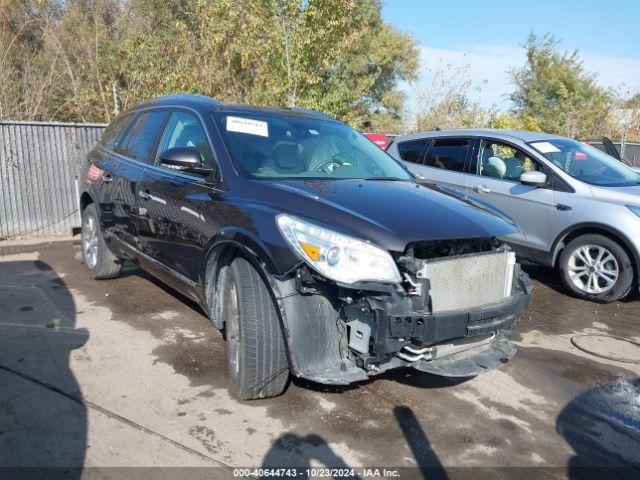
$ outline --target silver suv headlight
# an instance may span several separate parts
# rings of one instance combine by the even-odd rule
[[[335,232],[289,215],[281,214],[276,217],[277,224],[283,236],[295,252],[311,267],[326,277],[341,283],[350,284],[362,281],[374,281],[388,283],[399,283],[401,279],[397,266],[388,252],[368,242]]]

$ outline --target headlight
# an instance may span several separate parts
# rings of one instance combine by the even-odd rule
[[[386,251],[367,242],[335,232],[288,215],[281,214],[276,217],[277,224],[284,237],[296,253],[310,266],[323,275],[338,282],[348,284],[364,281],[373,281],[395,283],[401,282],[401,278],[397,268],[390,254]]]
[[[627,209],[628,208],[635,214],[640,217],[640,206],[637,206],[627,205]]]

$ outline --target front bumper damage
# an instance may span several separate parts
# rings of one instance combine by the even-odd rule
[[[532,289],[528,276],[516,266],[510,295],[500,302],[485,306],[431,314],[423,309],[416,311],[415,299],[407,295],[395,285],[370,284],[347,288],[316,279],[304,266],[298,269],[294,278],[283,280],[272,279],[282,316],[292,371],[296,376],[326,384],[345,384],[365,380],[371,376],[399,367],[410,367],[417,370],[443,376],[461,377],[474,376],[498,367],[510,361],[517,352],[507,336],[529,307]]]

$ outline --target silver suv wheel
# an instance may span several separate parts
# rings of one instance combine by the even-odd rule
[[[566,288],[578,297],[595,302],[606,303],[623,298],[630,292],[634,284],[634,266],[628,253],[619,241],[598,233],[588,233],[572,239],[562,251],[558,260],[558,267],[560,276]]]
[[[594,294],[603,293],[611,289],[615,284],[618,278],[619,272],[619,267],[615,257],[609,250],[600,245],[589,244],[580,247],[573,251],[569,257],[568,268],[569,276],[576,287],[585,292]]]

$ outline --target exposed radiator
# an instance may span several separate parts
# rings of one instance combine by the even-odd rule
[[[424,266],[418,273],[418,278],[427,278],[430,283],[429,293],[431,297],[433,313],[437,313],[470,308],[487,305],[500,302],[511,294],[515,263],[515,255],[512,251],[464,255],[459,257],[442,258],[425,261]]]

